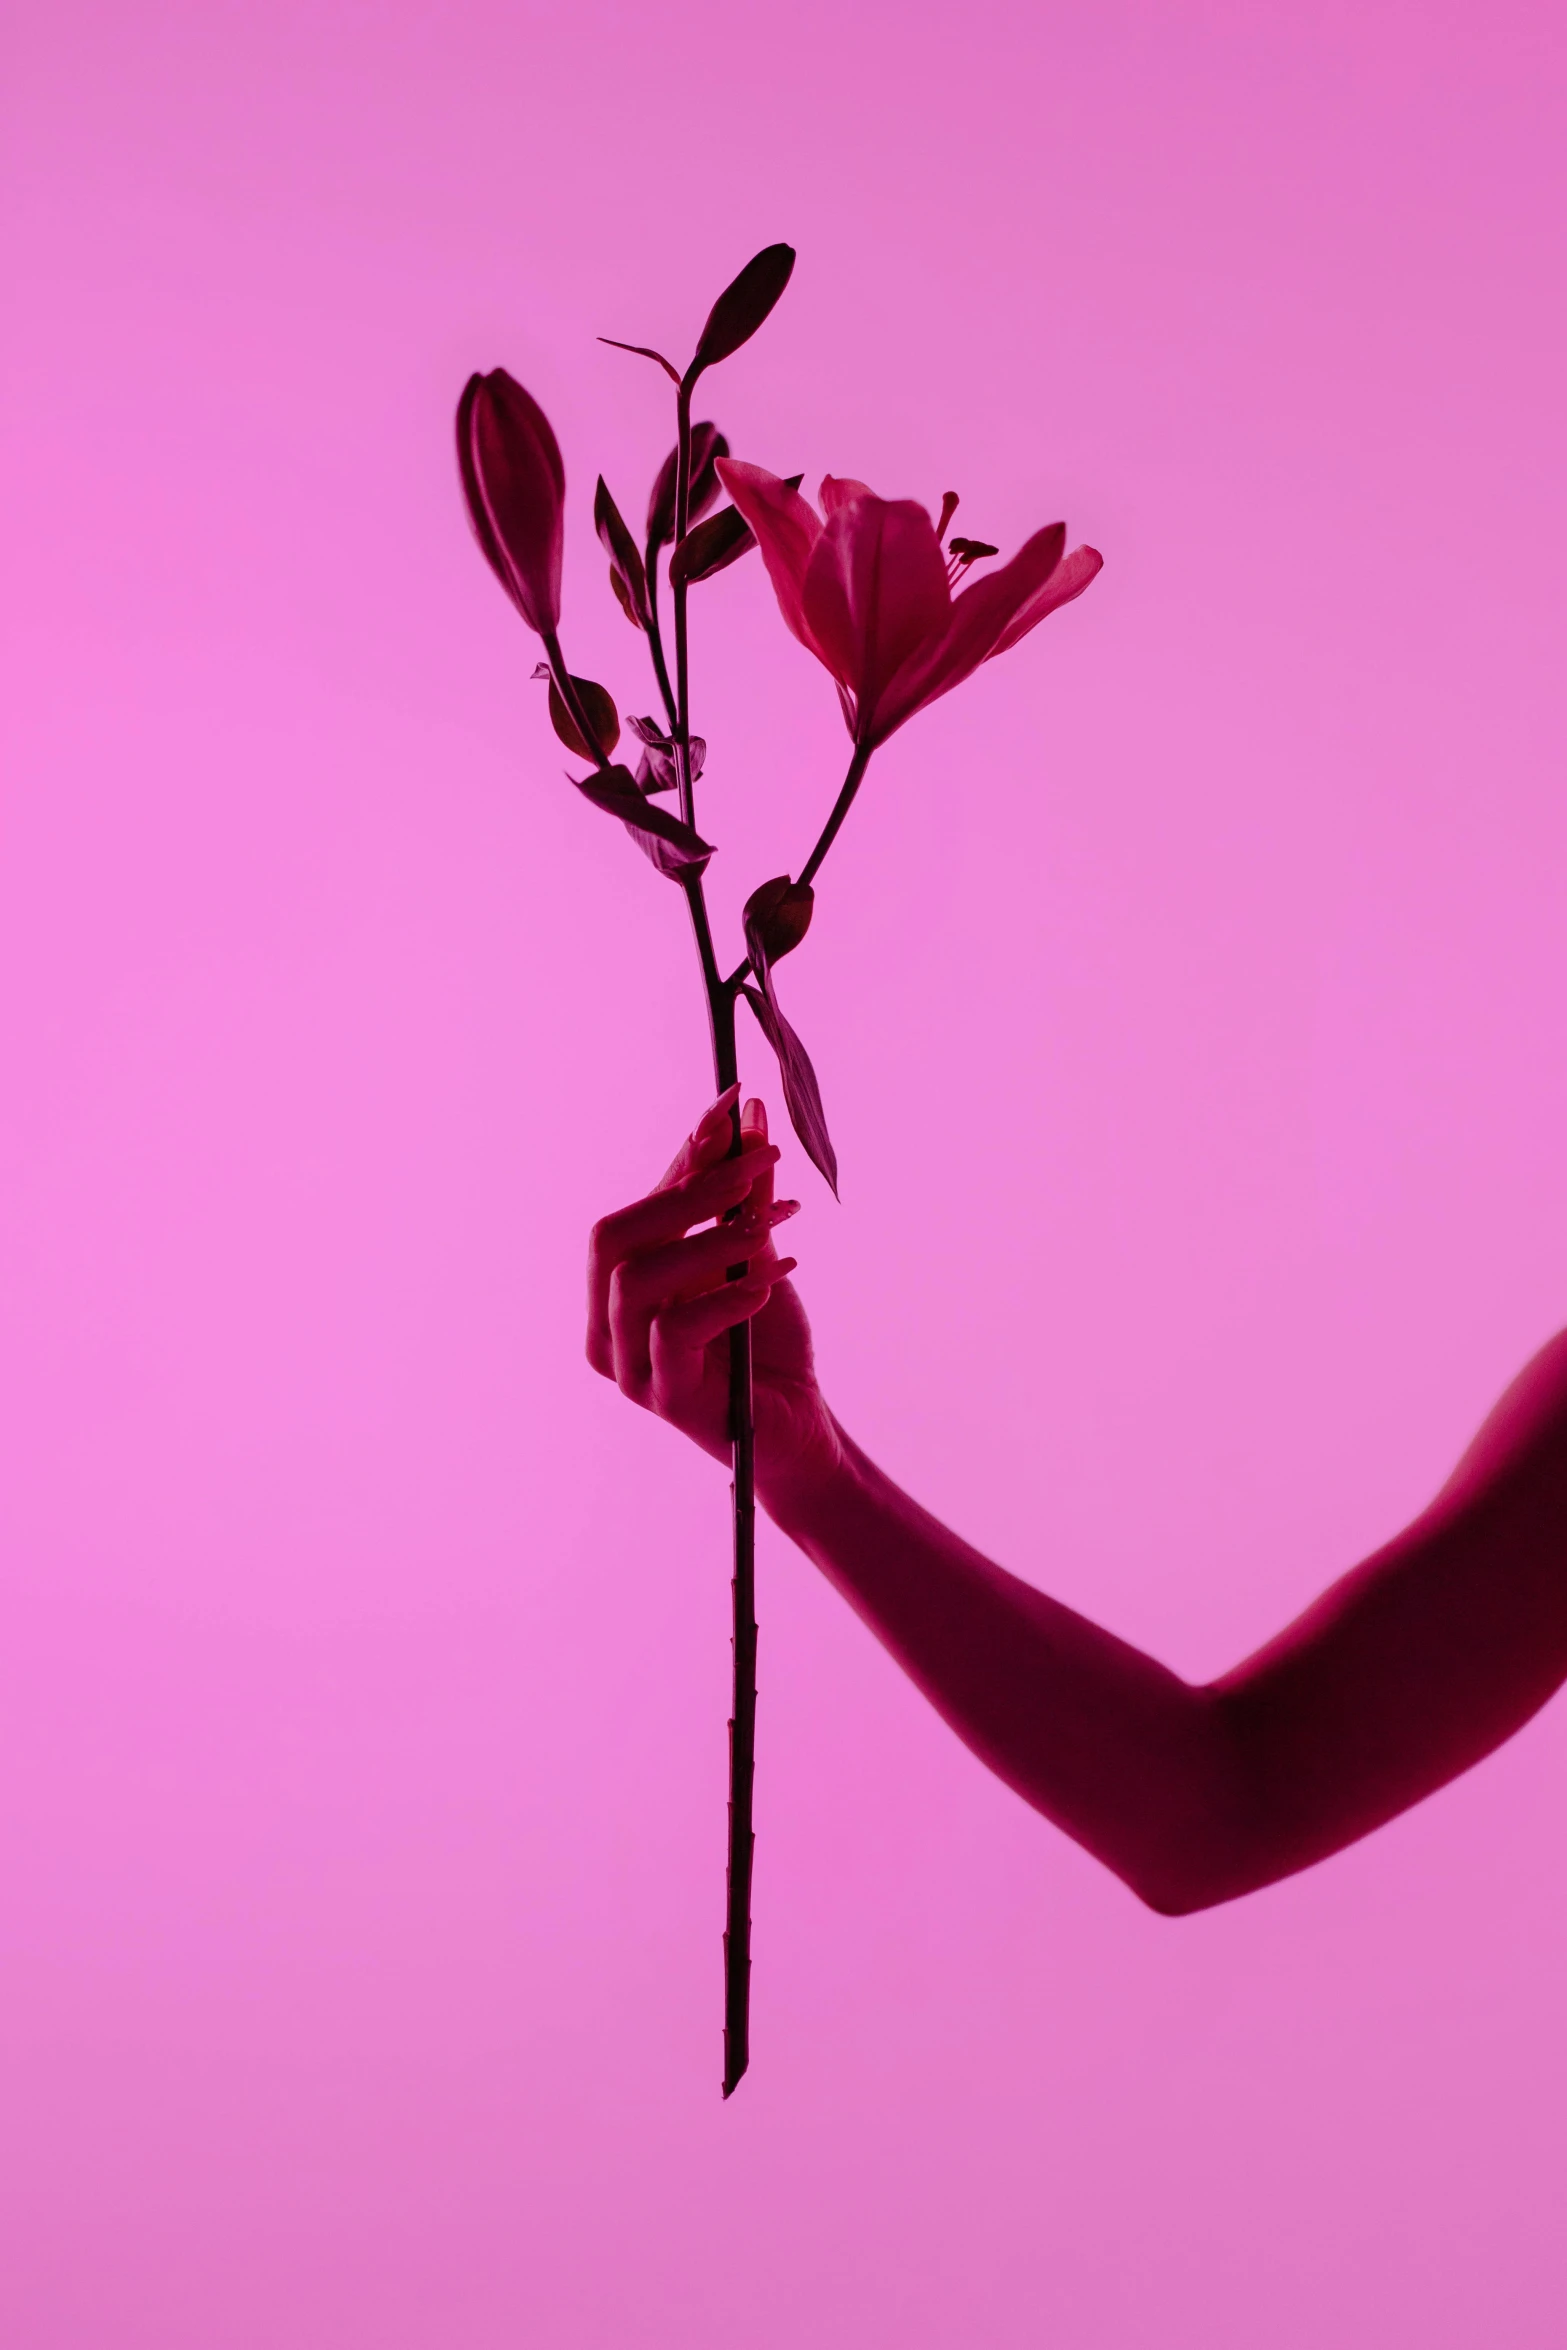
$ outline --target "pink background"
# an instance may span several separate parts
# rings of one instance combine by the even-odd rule
[[[578,1293],[588,1217],[640,1189],[706,1095],[701,1012],[678,900],[563,783],[521,630],[467,539],[449,426],[468,369],[506,363],[555,416],[571,473],[567,649],[636,709],[652,701],[588,532],[598,465],[635,513],[670,435],[658,378],[595,334],[688,346],[712,293],[760,243],[796,242],[798,277],[766,338],[713,380],[711,407],[746,456],[963,504],[960,525],[1009,545],[1060,511],[1109,558],[1092,594],[889,746],[836,855],[784,997],[816,1054],[846,1174],[841,1211],[792,1152],[804,1273],[831,1395],[856,1434],[973,1539],[1190,1674],[1221,1669],[1423,1501],[1517,1364],[1567,1316],[1567,794],[1563,790],[1564,38],[1547,5],[789,1],[778,7],[40,0],[11,14],[4,74],[7,779],[0,861],[5,1399],[0,1744],[0,2334],[20,2350],[729,2350],[1253,2350],[1555,2350],[1567,2267],[1567,1708],[1365,1847],[1233,1909],[1161,1922],[982,1773],[795,1553],[764,1538],[755,2069],[729,2109],[717,2097],[727,1605],[723,1479],[585,1369]],[[783,632],[755,561],[702,592],[696,675],[719,911],[804,852],[846,751],[829,683]]]

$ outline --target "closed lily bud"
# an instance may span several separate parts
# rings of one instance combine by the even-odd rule
[[[553,638],[560,618],[565,478],[561,454],[549,422],[531,396],[502,369],[470,378],[457,411],[457,445],[462,482],[471,522],[483,553],[527,624],[542,637]]]

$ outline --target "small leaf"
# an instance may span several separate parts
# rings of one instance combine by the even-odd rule
[[[814,892],[808,884],[794,884],[786,874],[759,886],[746,902],[743,916],[744,932],[753,968],[765,987],[767,970],[801,942],[809,928],[814,907]]]
[[[688,871],[702,872],[714,851],[694,830],[669,813],[649,803],[626,767],[618,765],[569,780],[597,807],[621,819],[634,840],[659,870],[673,879]]]
[[[699,524],[676,548],[669,565],[670,584],[690,583],[711,577],[734,562],[758,542],[737,509],[729,505]]]
[[[644,793],[655,793],[678,788],[678,771],[673,744],[666,740],[649,744],[644,750],[635,773],[635,779]],[[691,737],[689,743],[690,769],[693,782],[700,779],[704,765],[706,744],[704,738]]]
[[[596,488],[594,507],[595,529],[611,562],[612,571],[618,574],[626,591],[620,595],[621,606],[645,628],[649,618],[646,578],[642,558],[601,475]]]
[[[625,723],[633,735],[647,747],[667,747],[670,739],[652,717],[639,717],[628,714]]]
[[[591,760],[600,754],[606,758],[612,753],[619,739],[620,725],[615,705],[607,690],[591,680],[573,677],[571,681],[586,718],[596,738],[597,749],[585,742],[552,677],[549,688],[549,715],[557,737],[577,756]]]
[[[778,242],[754,256],[714,303],[685,380],[689,386],[703,370],[731,355],[755,334],[786,289],[796,258],[794,248]]]
[[[705,513],[719,493],[716,460],[729,454],[729,444],[711,420],[694,424],[691,437],[691,483],[688,501],[688,526]],[[675,527],[675,501],[678,447],[670,452],[661,468],[650,497],[647,519],[648,559],[650,563],[659,548],[673,540]]]
[[[680,375],[671,362],[661,354],[648,347],[633,345],[603,336],[596,338],[606,345],[634,354],[647,357],[656,362],[678,386],[681,380]]]
[[[803,1045],[778,1008],[775,999],[746,984],[742,990],[777,1056],[790,1120],[804,1148],[837,1198],[838,1188],[836,1157],[827,1129],[815,1072]]]

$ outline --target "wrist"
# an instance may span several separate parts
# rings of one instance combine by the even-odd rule
[[[824,1404],[819,1428],[808,1442],[792,1450],[788,1460],[773,1462],[759,1460],[757,1470],[757,1499],[772,1521],[789,1537],[803,1543],[825,1515],[837,1514],[850,1491],[858,1488],[863,1457]]]

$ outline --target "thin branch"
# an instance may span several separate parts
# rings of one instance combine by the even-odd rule
[[[873,749],[871,745],[857,744],[834,806],[798,879],[799,886],[809,885],[820,867],[849,811],[869,764]]]

